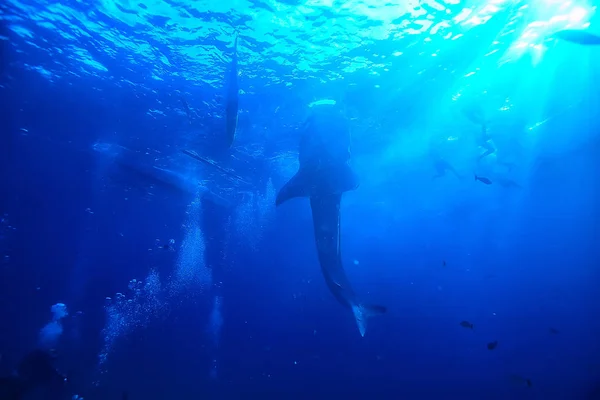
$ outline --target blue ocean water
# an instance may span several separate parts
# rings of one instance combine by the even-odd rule
[[[8,0],[0,5],[0,315],[0,376],[9,376],[22,357],[34,349],[57,350],[56,367],[69,377],[64,389],[31,394],[34,398],[137,399],[600,399],[600,248],[600,98],[598,94],[600,47],[560,40],[555,33],[566,28],[600,33],[593,0],[356,0],[56,1]],[[352,136],[351,162],[361,186],[343,194],[340,210],[342,264],[361,302],[385,305],[386,314],[370,318],[363,338],[351,311],[339,304],[329,290],[320,267],[308,198],[293,199],[275,208],[276,194],[299,168],[299,144],[312,109],[326,102],[341,108]],[[232,80],[237,82],[237,127],[232,147],[223,146]],[[239,63],[230,76],[233,58]]]

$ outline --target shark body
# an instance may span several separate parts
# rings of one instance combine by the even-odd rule
[[[569,42],[581,45],[588,46],[600,45],[600,36],[596,34],[591,33],[584,30],[572,29],[565,29],[555,33],[554,36],[559,39]]]
[[[238,37],[236,33],[232,58],[226,81],[227,92],[226,97],[226,111],[225,116],[226,122],[225,143],[227,148],[231,147],[234,141],[237,128],[238,116],[239,93],[238,74],[238,57],[237,53]]]
[[[340,212],[341,199],[344,192],[355,190],[359,185],[357,176],[350,165],[350,134],[347,120],[335,104],[323,104],[314,107],[303,128],[299,151],[299,170],[282,188],[276,197],[276,207],[290,199],[298,197],[308,197],[310,201],[316,246],[321,270],[329,289],[338,302],[352,311],[362,337],[365,335],[368,317],[385,313],[386,308],[382,306],[363,304],[354,291],[344,270],[341,257]]]

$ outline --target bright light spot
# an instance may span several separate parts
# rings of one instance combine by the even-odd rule
[[[455,18],[454,16],[454,21],[458,23],[464,22],[473,11],[474,10],[468,9],[463,9]]]
[[[321,99],[323,100],[318,100],[313,102],[309,104],[309,107],[317,106],[322,105],[335,105],[336,103],[336,101],[335,100],[327,99]]]
[[[482,18],[475,16],[471,18],[466,22],[473,24],[474,25],[480,25],[484,23],[484,21]]]
[[[570,1],[565,1],[561,7],[558,9],[561,11],[563,11],[572,5],[572,2]]]
[[[581,29],[588,24],[590,10],[580,6],[575,6],[574,2],[570,1],[556,0],[543,0],[539,6],[534,8],[530,7],[530,11],[535,19],[524,28],[519,38],[513,42],[511,49],[504,57],[505,62],[517,59],[527,52],[531,52],[533,64],[540,63],[546,50],[543,44],[551,33],[563,29]]]
[[[498,12],[500,9],[494,5],[490,4],[487,4],[482,10],[483,13],[488,13],[492,14]]]
[[[529,45],[525,42],[521,41],[517,41],[514,46],[516,48],[523,49],[521,48],[525,48]]]
[[[570,22],[575,23],[580,22],[585,18],[587,14],[587,10],[581,7],[575,7],[571,12],[568,17]]]

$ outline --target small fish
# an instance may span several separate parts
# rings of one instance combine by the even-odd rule
[[[447,265],[445,260],[444,259],[442,263],[443,267],[445,267]]]
[[[160,239],[156,239],[156,244],[157,248],[162,250],[169,251],[175,251],[174,240],[172,239],[167,243],[161,243]]]
[[[511,375],[511,380],[517,384],[521,385],[526,383],[527,387],[532,387],[532,383],[530,379],[522,377],[518,375]]]
[[[465,327],[463,328],[473,329],[474,325],[468,321],[461,321],[460,324],[460,326]]]
[[[498,341],[494,341],[487,344],[487,349],[489,350],[493,350],[497,347],[498,343]]]
[[[184,97],[180,97],[180,100],[182,104],[185,113],[186,113],[190,126],[192,123],[192,113],[190,108],[187,102]]]
[[[583,45],[600,45],[600,36],[588,32],[584,30],[566,29],[565,30],[561,30],[555,33],[554,36],[559,39],[573,43]]]
[[[556,329],[551,327],[550,326],[549,331],[552,334],[557,334],[560,332]]]
[[[478,181],[479,181],[487,185],[493,184],[491,183],[493,182],[489,179],[484,177],[480,177],[476,175],[474,175],[475,180]]]

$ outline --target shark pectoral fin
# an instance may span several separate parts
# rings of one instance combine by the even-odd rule
[[[367,319],[370,317],[384,314],[387,310],[386,306],[375,305],[362,305],[352,306],[352,310],[360,332],[361,336],[364,337],[366,332],[367,324]]]
[[[340,192],[344,192],[354,190],[358,188],[359,184],[358,176],[349,164],[345,164],[336,178],[338,179],[338,185],[340,185]]]
[[[283,203],[292,198],[301,197],[309,197],[310,193],[310,183],[307,178],[306,174],[303,170],[299,170],[281,189],[278,194],[276,198],[276,207]]]

